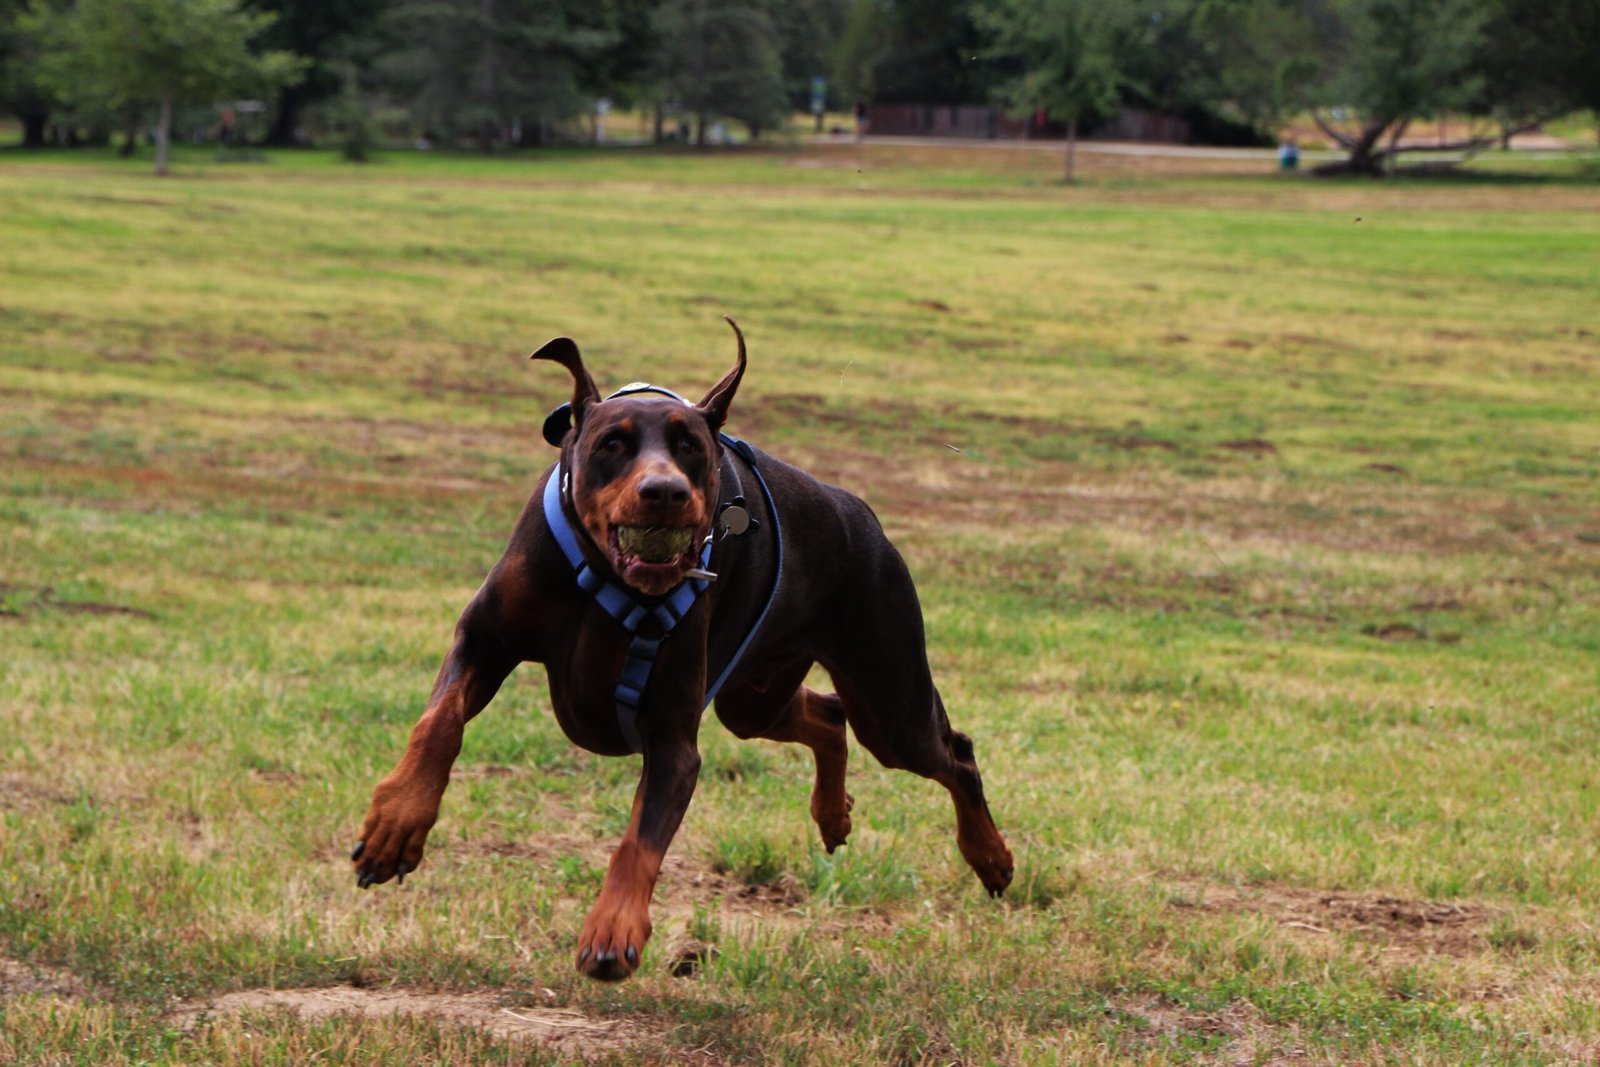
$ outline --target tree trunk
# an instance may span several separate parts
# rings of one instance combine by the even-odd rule
[[[491,32],[485,34],[483,53],[483,70],[481,90],[483,106],[489,114],[498,116],[497,94],[496,59],[492,35],[492,31],[495,26],[494,0],[482,0],[482,11],[484,24]],[[496,121],[486,118],[482,125],[480,135],[480,148],[486,154],[492,153]]]
[[[130,158],[136,153],[138,136],[138,121],[131,121],[124,131],[124,140],[119,150],[119,157],[124,158]]]
[[[1325,175],[1352,174],[1379,177],[1384,175],[1385,154],[1375,152],[1376,146],[1395,120],[1385,118],[1371,120],[1354,140],[1346,140],[1342,142],[1349,152],[1348,159],[1318,166],[1313,173]]]
[[[280,91],[276,112],[272,124],[264,138],[263,144],[278,147],[293,147],[299,145],[297,131],[301,106],[300,91],[295,87],[287,87]]]
[[[653,136],[653,143],[658,144],[662,143],[663,138],[664,120],[664,104],[657,102],[654,109]]]
[[[702,112],[696,115],[696,126],[695,143],[697,147],[706,147],[707,119],[706,113]]]
[[[1064,179],[1069,184],[1074,181],[1075,161],[1075,152],[1078,121],[1076,115],[1068,119],[1068,133],[1066,145]]]
[[[1385,174],[1390,176],[1394,173],[1396,154],[1400,139],[1410,125],[1411,120],[1407,118],[1396,123],[1388,140],[1388,147],[1381,160],[1382,166]]]
[[[155,172],[156,176],[165,176],[168,172],[168,161],[173,115],[173,108],[170,96],[162,96],[156,133]]]
[[[42,148],[47,144],[46,135],[49,113],[46,109],[19,111],[23,126],[23,148]]]

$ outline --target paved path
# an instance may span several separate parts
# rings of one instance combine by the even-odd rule
[[[1078,140],[1076,151],[1081,154],[1144,157],[1178,158],[1276,163],[1276,148],[1235,148],[1183,145],[1164,143]],[[1064,155],[1065,142],[1061,140],[1018,140],[868,135],[860,142],[868,146],[884,146],[1044,151]],[[1558,147],[1556,139],[1546,138],[1553,143],[1515,149],[1522,158],[1563,158],[1572,150]],[[1465,156],[1461,151],[1424,151],[1406,152],[1405,162],[1459,160]],[[1343,151],[1321,149],[1301,151],[1301,163],[1337,160],[1347,157]],[[850,147],[858,143],[850,136],[824,136],[814,137],[810,143],[819,147],[832,146]]]

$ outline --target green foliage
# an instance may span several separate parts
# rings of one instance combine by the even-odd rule
[[[11,109],[24,122],[24,145],[36,148],[43,143],[44,123],[52,109],[60,104],[40,78],[39,63],[42,47],[37,17],[29,17],[33,6],[23,0],[0,0],[0,106]]]
[[[365,68],[380,45],[381,16],[392,0],[247,0],[248,8],[272,14],[273,20],[257,38],[262,48],[287,52],[305,58],[304,78],[279,89],[266,143],[285,147],[294,145],[305,107],[341,93],[345,87],[347,66],[353,62]]]
[[[722,115],[746,123],[754,133],[779,121],[789,110],[776,27],[761,0],[664,0],[653,16],[653,28],[659,43],[657,66],[662,90],[697,118],[696,142],[704,143],[707,121]]]
[[[982,44],[978,15],[971,0],[859,0],[849,19],[853,53],[852,63],[862,81],[869,83],[873,99],[885,102],[923,104],[987,103],[992,81],[991,67],[979,61]]]
[[[975,8],[978,21],[991,37],[989,57],[1014,61],[1021,69],[1017,75],[999,85],[997,93],[1014,113],[1027,115],[1042,107],[1051,117],[1068,122],[1069,136],[1066,178],[1073,179],[1072,144],[1079,122],[1090,116],[1114,111],[1127,80],[1123,65],[1128,36],[1133,32],[1135,8],[1093,0],[995,0],[994,5]]]
[[[573,0],[400,0],[389,13],[388,27],[395,44],[379,61],[378,70],[409,105],[414,122],[449,143],[470,133],[484,150],[514,142],[538,143],[545,124],[588,111],[594,101],[585,93],[584,68],[617,42],[617,32],[611,7]]]
[[[352,63],[346,68],[344,88],[339,97],[335,120],[340,132],[341,157],[350,162],[367,162],[378,138],[378,131],[369,111],[366,99],[362,91],[358,74]]]
[[[228,96],[266,95],[300,77],[303,61],[284,52],[256,53],[250,41],[271,23],[272,15],[243,11],[236,0],[81,0],[71,9],[37,15],[48,48],[40,62],[40,80],[66,101],[90,107],[144,111],[159,107],[157,173],[165,173],[165,152],[175,106],[209,103]]]
[[[1216,76],[1216,93],[1253,122],[1269,128],[1287,116],[1313,105],[1309,90],[1331,63],[1332,21],[1325,5],[1281,0],[1202,0],[1193,6],[1196,29],[1208,52],[1207,66]]]
[[[1027,114],[1043,106],[1053,118],[1075,120],[1114,109],[1124,81],[1117,48],[1129,24],[1123,6],[1085,0],[1000,0],[993,6],[980,9],[980,23],[994,38],[988,54],[997,58],[1014,58],[1023,65],[1023,73],[999,86],[1000,95],[1016,113]]]
[[[768,4],[768,12],[773,22],[780,58],[788,110],[798,112],[808,110],[810,103],[810,83],[813,76],[829,76],[833,70],[835,46],[849,16],[849,0],[787,0]],[[835,85],[833,95],[842,101]]]
[[[45,15],[51,49],[42,62],[42,76],[55,91],[67,99],[117,108],[126,105],[148,107],[166,99],[176,104],[207,103],[224,96],[266,93],[299,76],[300,61],[285,52],[255,54],[249,42],[272,22],[272,15],[243,11],[235,0],[81,0],[68,12]]]
[[[1322,86],[1322,104],[1354,106],[1373,118],[1386,118],[1393,122],[1428,117],[1467,105],[1478,91],[1482,80],[1473,69],[1490,11],[1490,0],[1352,0],[1344,15],[1349,34],[1334,75]]]
[[[885,6],[873,0],[854,0],[848,9],[846,19],[834,52],[833,78],[846,99],[877,96],[876,69],[893,50],[892,29]]]

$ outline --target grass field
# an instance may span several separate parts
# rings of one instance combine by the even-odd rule
[[[365,169],[306,154],[228,166],[180,154],[171,180],[103,156],[7,153],[0,171],[0,1062],[1220,1063],[1576,1063],[1600,1058],[1600,187],[1555,164],[1543,176],[1347,185],[1088,157],[1082,185],[1053,185],[1054,155],[841,148],[721,154],[553,152],[511,161],[392,155]],[[744,326],[753,360],[729,429],[868,498],[909,560],[924,599],[931,658],[955,724],[975,736],[995,814],[1020,862],[1008,899],[989,901],[960,859],[943,790],[851,754],[856,834],[830,858],[807,817],[810,757],[782,746],[736,742],[707,716],[700,787],[656,894],[656,933],[637,979],[617,988],[580,980],[571,959],[577,928],[628,813],[637,764],[575,751],[547,712],[542,671],[524,668],[472,727],[424,867],[403,886],[358,893],[346,860],[373,784],[396,760],[463,605],[492,563],[550,452],[537,428],[568,382],[525,355],[557,332],[577,337],[603,389],[644,378],[698,395],[732,358],[723,312]]]

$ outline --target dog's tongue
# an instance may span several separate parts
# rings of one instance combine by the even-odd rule
[[[690,528],[657,526],[646,527],[626,526],[618,529],[618,544],[624,552],[648,563],[666,563],[678,558],[688,549],[692,534]]]

